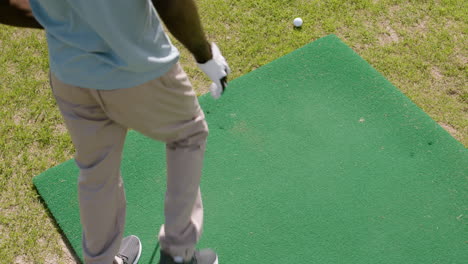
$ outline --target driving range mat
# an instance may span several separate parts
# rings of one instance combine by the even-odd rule
[[[220,100],[213,100],[208,94],[199,98],[210,127],[202,185],[205,214],[205,230],[199,248],[211,247],[219,253],[220,264],[279,263],[341,263],[345,264],[394,263],[467,263],[468,247],[466,233],[468,157],[466,149],[350,48],[331,34],[230,82],[227,92]],[[159,258],[157,235],[163,220],[163,204],[166,174],[164,145],[131,130],[127,137],[122,168],[128,202],[126,233],[139,236],[144,246],[140,263],[157,263]],[[76,185],[78,171],[71,159],[35,177],[34,184],[76,253],[81,256],[81,236]]]

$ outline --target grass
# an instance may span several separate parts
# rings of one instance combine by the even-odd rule
[[[377,0],[352,0],[348,1],[328,0],[229,0],[198,0],[198,5],[208,38],[218,43],[233,70],[231,79],[241,76],[320,37],[330,34],[336,34],[386,77],[405,94],[464,145],[468,147],[468,80],[467,19],[468,2],[460,0],[418,1]],[[74,263],[61,241],[60,233],[55,227],[32,185],[32,177],[53,166],[73,157],[73,148],[49,89],[47,48],[43,32],[0,26],[0,143],[0,263]],[[181,61],[199,94],[205,93],[210,82],[197,68],[190,54],[175,41],[182,52]],[[295,17],[302,17],[304,21],[302,29],[293,29],[292,22]]]

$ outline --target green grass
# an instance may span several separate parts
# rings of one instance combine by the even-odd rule
[[[320,37],[330,34],[336,34],[386,77],[405,94],[464,145],[468,147],[468,71],[466,67],[468,60],[467,47],[468,18],[466,13],[468,2],[463,0],[415,1],[365,0],[340,1],[334,0],[257,0],[218,0],[214,1],[198,0],[198,4],[207,35],[220,46],[233,71],[231,79],[241,76]],[[0,161],[0,263],[73,263],[72,259],[64,248],[59,234],[32,185],[32,178],[43,171],[72,157],[73,148],[49,89],[47,49],[43,32],[0,26]],[[210,82],[197,68],[192,58],[185,49],[181,48],[182,62],[199,94],[205,93]],[[295,17],[302,17],[305,22],[301,30],[293,29],[292,22]]]

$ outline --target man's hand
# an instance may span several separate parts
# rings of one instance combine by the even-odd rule
[[[219,49],[215,43],[211,44],[212,59],[202,64],[198,63],[199,68],[214,82],[210,87],[211,94],[213,98],[218,99],[223,93],[227,86],[227,76],[230,72],[230,69],[225,59],[222,55]]]
[[[20,27],[33,28],[37,28],[41,29],[43,28],[36,20],[33,15],[30,7],[29,0],[0,0],[0,23],[13,26]]]

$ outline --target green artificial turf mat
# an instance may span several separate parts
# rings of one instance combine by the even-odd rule
[[[218,252],[221,264],[256,263],[389,263],[467,263],[466,221],[468,161],[467,150],[344,43],[333,35],[322,38],[231,82],[225,95],[217,102],[206,95],[199,99],[205,111],[210,128],[202,185],[205,213],[205,232],[198,247],[211,247]],[[165,186],[165,162],[164,145],[146,138],[135,132],[130,132],[127,138],[122,166],[128,201],[126,233],[138,235],[144,245],[140,263],[157,263],[159,255],[156,249],[158,229],[163,222],[163,202]],[[68,161],[35,177],[34,184],[74,249],[81,257],[81,238],[76,189],[77,170],[72,160]]]

